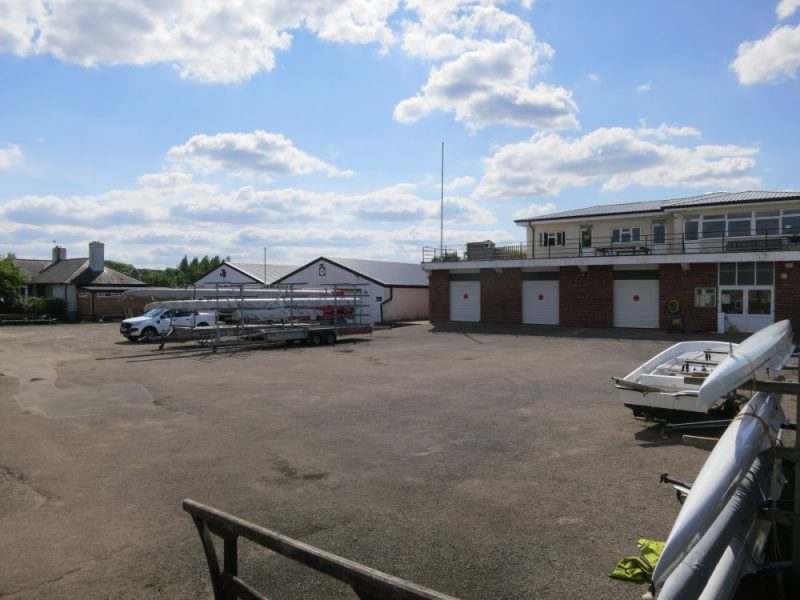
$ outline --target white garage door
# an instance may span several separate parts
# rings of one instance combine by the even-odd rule
[[[559,282],[555,280],[534,280],[522,282],[522,322],[528,324],[538,324],[557,325],[559,321]]]
[[[450,321],[475,322],[480,322],[480,281],[450,281]]]
[[[659,281],[655,279],[632,279],[630,280],[614,280],[614,327],[643,328],[659,328]]]

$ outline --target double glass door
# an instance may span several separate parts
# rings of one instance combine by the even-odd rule
[[[741,332],[754,332],[774,322],[774,293],[772,287],[720,287],[720,312],[724,313],[727,322]]]

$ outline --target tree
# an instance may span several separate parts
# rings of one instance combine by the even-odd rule
[[[23,287],[26,282],[26,278],[17,266],[13,262],[14,257],[10,252],[7,256],[0,260],[0,306],[7,308],[13,308],[17,306],[19,302],[19,288]]]

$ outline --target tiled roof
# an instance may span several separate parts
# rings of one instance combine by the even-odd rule
[[[566,219],[652,212],[660,212],[682,208],[748,203],[767,202],[778,200],[800,199],[800,192],[742,191],[744,192],[717,192],[689,197],[663,200],[601,205],[549,214],[536,217],[515,220],[516,223],[537,222]]]
[[[64,259],[51,264],[30,280],[30,284],[70,284],[84,269],[88,269],[89,262],[89,258],[77,258],[73,259]]]
[[[42,271],[51,264],[51,260],[29,259],[12,259],[12,263],[17,267],[29,281],[38,275]]]
[[[101,274],[93,273],[89,268],[89,258],[77,258],[60,260],[54,263],[46,260],[16,259],[13,261],[29,278],[28,284],[49,285],[75,285],[79,286],[94,285],[104,286],[106,285],[141,286],[146,284],[138,280],[106,266]]]

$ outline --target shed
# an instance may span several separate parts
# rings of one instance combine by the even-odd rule
[[[356,286],[362,294],[363,304],[361,308],[362,321],[366,324],[423,319],[428,319],[428,276],[419,263],[407,263],[344,258],[329,258],[321,256],[276,280],[274,284],[294,284],[314,286],[323,285],[339,285]]]

